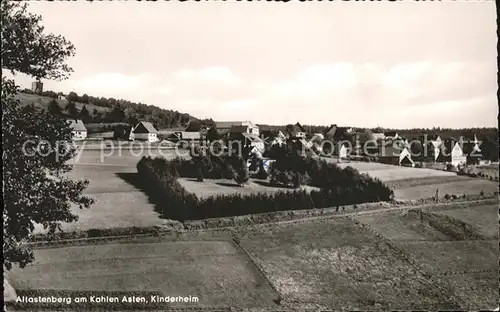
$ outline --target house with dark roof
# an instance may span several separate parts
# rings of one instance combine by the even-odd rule
[[[215,126],[219,135],[222,136],[228,135],[230,133],[246,133],[250,134],[259,135],[259,127],[250,121],[219,121],[215,122]]]
[[[68,121],[69,125],[72,130],[72,136],[73,140],[83,140],[87,138],[87,129],[84,124],[82,120],[73,120],[73,119]]]
[[[399,165],[405,165],[410,164],[408,165],[414,166],[414,161],[412,160],[412,156],[409,149],[403,145],[396,144],[392,144],[386,145],[384,144],[380,146],[378,156],[379,162],[388,164]]]
[[[159,140],[158,137],[158,132],[150,122],[141,121],[135,126],[133,130],[134,138],[137,140],[141,140],[151,142],[156,142]]]
[[[293,125],[291,124],[286,126],[286,134],[287,132],[289,138],[292,139],[304,139],[306,136],[306,131],[298,121],[297,123]]]
[[[352,137],[351,135],[352,131],[349,130],[352,130],[346,127],[340,127],[335,124],[333,124],[323,132],[324,137],[328,140],[332,140],[336,142],[345,141],[350,141]]]
[[[126,125],[119,125],[115,127],[114,131],[113,138],[119,140],[126,140],[133,141],[134,139],[134,131],[133,133],[134,128],[132,126]]]

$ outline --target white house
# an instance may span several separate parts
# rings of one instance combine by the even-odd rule
[[[151,142],[157,142],[158,140],[158,132],[150,122],[148,122],[140,121],[133,130],[133,136],[135,140],[141,140]]]
[[[87,130],[82,120],[69,120],[69,123],[72,130],[72,136],[73,140],[77,141],[78,140],[83,140],[87,138]]]
[[[344,144],[343,143],[339,150],[339,160],[343,160],[348,158],[349,151],[348,150],[347,146]]]
[[[456,167],[458,166],[465,165],[467,162],[467,156],[465,155],[464,154],[459,142],[456,142],[453,147],[451,153],[451,164]]]

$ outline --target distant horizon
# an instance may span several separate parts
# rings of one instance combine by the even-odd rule
[[[351,128],[372,129],[379,128],[391,131],[392,130],[410,130],[421,129],[432,130],[439,129],[443,131],[450,130],[478,129],[498,129],[498,126],[487,126],[465,127],[458,127],[452,128],[439,126],[423,127],[399,128],[393,128],[379,125],[379,126],[370,127],[359,125],[350,125],[334,123],[328,124],[306,124],[299,121],[292,122],[284,124],[272,124],[268,123],[256,122],[252,120],[244,119],[239,120],[235,119],[230,120],[230,119],[221,120],[212,118],[200,118],[197,116],[190,115],[200,120],[211,119],[215,122],[221,122],[244,121],[250,121],[255,124],[262,126],[279,127],[283,127],[289,125],[299,123],[303,126],[322,127],[329,127],[333,125],[340,127]],[[62,93],[67,96],[72,91],[66,92],[54,90],[43,90],[46,91],[51,91],[57,93]],[[28,87],[20,86],[20,90],[27,89],[31,89]],[[161,107],[151,104],[140,102],[136,102],[147,105],[152,105],[161,108]],[[120,100],[127,101],[127,99],[115,98],[115,100],[120,101]],[[93,97],[102,97],[98,96],[86,94]],[[81,93],[80,96],[87,93]],[[96,105],[91,103],[87,103],[91,105]],[[190,114],[187,112],[179,112],[184,113]],[[162,109],[168,109],[167,107]],[[93,124],[92,122],[87,124]],[[169,127],[164,129],[170,129]]]
[[[305,124],[329,124],[334,120],[357,127],[420,128],[444,127],[448,128],[498,127],[496,25],[495,2],[480,2],[348,3],[344,2],[288,3],[286,7],[273,3],[156,3],[152,5],[132,2],[29,2],[27,10],[42,16],[46,31],[62,35],[76,46],[76,55],[67,61],[75,71],[67,81],[43,81],[45,89],[66,90],[93,96],[120,98],[190,114],[200,119],[227,120],[259,120],[263,124],[288,124],[300,119]],[[29,88],[34,78],[20,75],[15,78],[21,86]],[[105,17],[111,14],[120,18],[111,20]],[[92,23],[79,26],[91,17]]]

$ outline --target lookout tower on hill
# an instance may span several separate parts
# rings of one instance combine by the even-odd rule
[[[43,83],[40,81],[35,81],[31,83],[33,84],[32,85],[31,90],[36,94],[41,94],[43,91]]]

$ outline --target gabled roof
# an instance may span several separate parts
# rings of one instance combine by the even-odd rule
[[[303,127],[298,121],[294,126],[298,128],[300,131],[301,132],[306,132],[306,131]]]
[[[142,121],[138,123],[134,129],[135,134],[136,133],[158,133],[158,132],[151,123],[151,122]],[[139,132],[138,131],[139,129]]]
[[[287,125],[286,130],[287,133],[291,135],[292,135],[298,132],[306,132],[305,130],[300,123],[296,122],[298,123],[291,125]]]
[[[334,124],[332,125],[326,129],[323,133],[325,135],[331,136],[335,135],[335,134],[337,130],[337,126],[338,125]]]
[[[346,139],[346,135],[348,132],[349,128],[345,127],[340,127],[335,124],[334,124],[327,129],[324,132],[325,137],[329,137],[334,139],[336,141],[341,141]]]
[[[69,124],[73,131],[87,131],[87,130],[82,120],[69,120]]]

